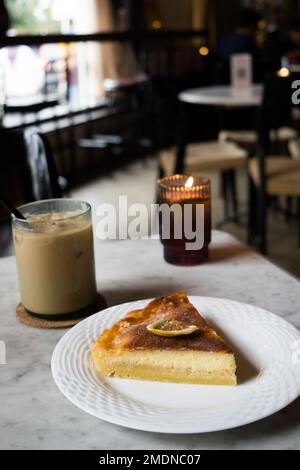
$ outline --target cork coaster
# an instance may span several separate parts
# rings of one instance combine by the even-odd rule
[[[96,301],[91,308],[89,313],[85,313],[82,317],[80,317],[73,319],[57,321],[54,320],[52,321],[36,317],[27,312],[21,302],[16,309],[16,315],[19,321],[24,324],[35,328],[46,329],[63,329],[70,328],[89,316],[93,315],[93,314],[105,309],[107,306],[105,298],[102,295],[98,294]]]

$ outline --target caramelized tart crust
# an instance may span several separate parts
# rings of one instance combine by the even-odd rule
[[[125,317],[110,328],[104,331],[93,344],[91,352],[95,367],[100,375],[129,379],[179,383],[215,385],[236,385],[236,366],[234,354],[221,337],[216,333],[188,300],[186,293],[182,292],[171,295],[152,301],[143,309],[130,312]],[[154,334],[147,330],[148,324],[165,319],[170,320],[176,320],[191,325],[197,326],[198,330],[187,336],[164,337]]]
[[[221,337],[213,330],[190,302],[187,297],[186,293],[182,292],[171,295],[154,300],[147,305],[144,309],[130,312],[123,319],[119,321],[109,329],[104,331],[97,341],[98,345],[105,349],[132,350],[189,350],[212,352],[223,352],[232,353],[231,349],[227,346]],[[194,325],[198,327],[198,331],[188,336],[166,338],[158,336],[147,331],[147,326],[155,321],[161,320],[165,318],[179,321],[190,325]]]

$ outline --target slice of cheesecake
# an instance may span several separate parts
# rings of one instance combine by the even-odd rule
[[[177,293],[150,302],[145,308],[128,313],[125,317],[110,328],[104,331],[92,345],[92,356],[96,369],[101,375],[120,378],[166,382],[217,385],[237,385],[235,355],[224,341],[205,320],[188,300],[186,293]],[[185,325],[185,331],[193,333],[180,336],[164,336],[153,333],[152,325],[161,324]]]

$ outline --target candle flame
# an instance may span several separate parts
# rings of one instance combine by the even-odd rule
[[[193,187],[194,183],[194,179],[193,177],[189,177],[185,185],[186,190],[187,189],[191,189]]]

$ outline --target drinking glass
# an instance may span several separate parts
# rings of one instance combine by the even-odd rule
[[[21,206],[19,210],[25,216],[26,220],[18,219],[12,216],[12,226],[20,289],[23,306],[30,314],[52,320],[74,318],[88,314],[97,297],[96,284],[91,206],[87,203],[70,199],[53,199],[36,202]]]

